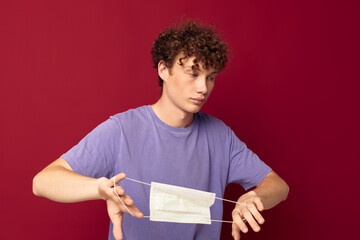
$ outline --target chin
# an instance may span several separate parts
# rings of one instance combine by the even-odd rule
[[[202,105],[200,106],[196,105],[194,106],[193,106],[187,109],[188,111],[186,112],[192,113],[196,113],[200,111],[202,107]]]

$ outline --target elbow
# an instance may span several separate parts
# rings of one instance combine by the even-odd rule
[[[32,190],[34,195],[36,196],[40,196],[40,193],[38,185],[38,180],[39,182],[38,177],[38,175],[36,175],[33,179],[32,186]]]
[[[284,180],[283,185],[284,185],[283,188],[283,197],[284,195],[283,200],[284,202],[287,198],[289,193],[289,186]]]

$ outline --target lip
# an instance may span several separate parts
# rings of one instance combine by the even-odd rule
[[[190,98],[191,101],[197,105],[201,105],[205,102],[205,98]]]

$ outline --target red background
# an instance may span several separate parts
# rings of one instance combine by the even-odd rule
[[[232,48],[233,56],[224,72],[217,78],[215,90],[203,110],[221,119],[231,127],[243,141],[288,182],[291,190],[287,201],[264,213],[266,220],[261,232],[244,234],[242,239],[359,239],[360,235],[357,226],[359,222],[357,175],[359,164],[359,73],[359,1],[227,1],[191,0],[173,1],[122,1],[118,0],[94,1],[24,1],[17,0],[0,2],[0,104],[1,109],[0,136],[1,158],[0,239],[106,239],[109,222],[103,201],[72,204],[61,204],[33,196],[31,188],[33,176],[79,141],[88,132],[111,115],[141,105],[154,103],[159,96],[156,73],[152,68],[150,52],[152,44],[158,33],[183,16],[202,19],[206,23],[214,23],[223,34]],[[238,186],[229,186],[226,193],[226,198],[235,199],[243,192]],[[224,224],[221,239],[231,239],[230,224]],[[231,205],[225,204],[224,219],[230,219]]]

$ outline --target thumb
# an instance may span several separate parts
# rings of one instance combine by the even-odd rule
[[[111,220],[113,224],[113,234],[115,239],[117,240],[121,240],[123,238],[122,229],[123,213],[119,213],[111,218]]]
[[[126,174],[124,173],[120,173],[116,175],[112,178],[115,178],[115,183],[116,181],[116,184],[120,182],[122,180],[126,178]],[[110,179],[112,180],[112,185],[113,183],[113,181],[114,179]]]

